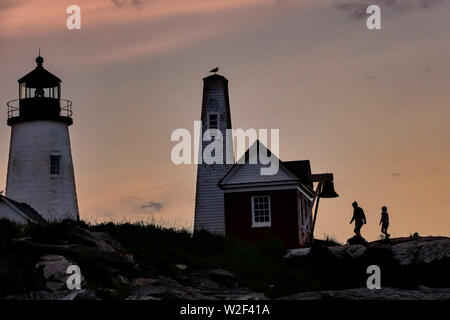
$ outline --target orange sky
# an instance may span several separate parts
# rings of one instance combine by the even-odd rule
[[[349,223],[352,212],[351,203],[356,199],[366,211],[369,224],[362,230],[368,239],[375,239],[380,234],[378,224],[381,205],[388,206],[393,237],[418,232],[423,235],[449,235],[450,147],[450,65],[449,4],[445,1],[424,8],[422,0],[382,2],[382,31],[368,31],[364,20],[357,14],[366,0],[319,0],[315,1],[273,0],[115,0],[120,6],[109,0],[2,0],[0,7],[0,95],[4,108],[0,115],[0,191],[5,186],[10,129],[6,124],[6,101],[17,98],[17,79],[32,69],[39,45],[45,60],[45,67],[63,80],[63,97],[74,101],[74,125],[70,128],[81,218],[100,221],[105,220],[153,219],[172,225],[192,225],[195,191],[195,166],[175,166],[170,162],[171,132],[177,128],[193,129],[193,121],[200,118],[202,79],[212,67],[218,65],[230,82],[231,115],[234,128],[280,128],[280,156],[282,160],[310,159],[313,172],[333,171],[340,198],[321,200],[316,236],[334,235],[342,242],[353,234]],[[82,30],[70,31],[65,28],[66,8],[73,3],[82,8]],[[141,207],[152,202],[163,204],[159,211]]]

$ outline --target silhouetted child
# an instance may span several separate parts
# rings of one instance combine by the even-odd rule
[[[386,206],[383,206],[382,209],[381,215],[381,219],[379,224],[381,225],[381,232],[387,237],[385,238],[389,238],[390,234],[387,233],[387,230],[389,226],[389,217]]]

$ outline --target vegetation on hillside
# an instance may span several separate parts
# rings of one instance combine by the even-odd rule
[[[414,235],[410,237],[375,241],[363,248],[353,247],[350,253],[336,255],[336,249],[346,251],[348,247],[329,250],[328,247],[341,245],[330,236],[323,240],[315,240],[309,254],[288,259],[283,258],[287,251],[277,239],[270,239],[254,244],[248,244],[232,238],[203,232],[193,234],[189,231],[143,223],[111,223],[89,224],[85,222],[65,221],[58,223],[19,225],[7,220],[0,220],[0,297],[41,290],[45,285],[41,270],[35,267],[37,261],[46,254],[62,254],[79,265],[85,278],[89,289],[112,288],[113,278],[120,274],[131,280],[138,278],[149,278],[161,276],[176,280],[182,283],[187,276],[200,270],[215,269],[223,269],[235,275],[240,287],[246,287],[253,292],[261,292],[271,299],[307,291],[332,290],[365,287],[367,276],[367,266],[378,265],[383,271],[383,286],[412,289],[422,285],[433,287],[449,286],[447,271],[450,262],[448,258],[435,258],[435,254],[440,249],[428,248],[431,240]],[[80,238],[73,238],[73,230],[77,229],[106,233],[121,243],[125,251],[132,254],[134,259],[132,264],[119,264],[89,247],[76,250],[66,250],[62,253],[58,253],[58,248],[79,244]],[[401,264],[393,255],[391,245],[410,241],[411,250],[419,250],[418,243],[427,244],[428,259],[434,263]],[[118,299],[126,298],[129,294],[129,285],[118,288]],[[434,239],[437,247],[447,239]],[[34,246],[23,246],[27,241],[34,243]],[[351,256],[359,251],[358,257]],[[36,250],[36,244],[40,249]]]
[[[152,270],[157,274],[177,279],[183,272],[176,266],[181,264],[186,265],[191,270],[213,269],[220,268],[235,274],[240,285],[247,287],[253,291],[262,292],[271,297],[277,297],[298,292],[321,289],[320,283],[311,272],[310,267],[304,263],[291,263],[282,258],[286,253],[286,249],[277,239],[268,240],[252,245],[230,238],[203,232],[192,233],[185,230],[172,229],[144,223],[113,223],[89,224],[85,222],[73,222],[65,221],[60,223],[32,224],[21,226],[6,220],[0,220],[0,240],[18,238],[29,237],[36,242],[52,244],[59,244],[67,242],[66,224],[74,224],[91,231],[106,232],[122,244],[129,251],[133,254],[135,260],[146,269]],[[19,259],[26,259],[20,263],[26,263],[32,267],[36,261],[29,261],[33,257],[20,257],[14,252],[8,253]],[[10,249],[3,245],[0,249],[0,256],[5,256]],[[25,271],[32,276],[35,272],[30,270]]]

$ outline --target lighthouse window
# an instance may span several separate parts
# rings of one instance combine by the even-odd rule
[[[35,88],[27,88],[27,98],[30,98],[35,96]]]
[[[208,124],[208,128],[211,129],[217,129],[218,127],[218,115],[216,114],[209,114]]]
[[[252,204],[252,227],[271,227],[271,215],[270,200],[270,196],[265,195],[263,196],[251,196]]]
[[[60,164],[61,156],[57,155],[50,155],[50,174],[59,175],[60,173]]]

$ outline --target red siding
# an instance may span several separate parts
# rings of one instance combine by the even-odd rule
[[[297,190],[278,190],[274,191],[243,192],[229,193],[225,193],[225,223],[226,235],[231,236],[249,242],[254,242],[270,238],[276,238],[282,241],[287,248],[294,248],[300,246],[299,231],[298,199]],[[271,206],[271,227],[252,227],[252,218],[251,195],[269,195]]]

